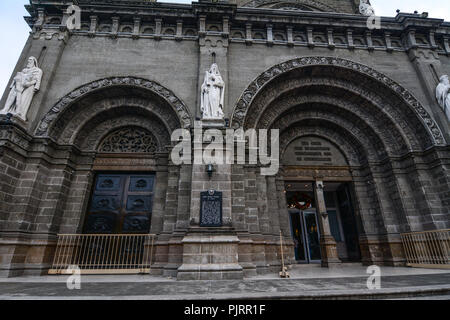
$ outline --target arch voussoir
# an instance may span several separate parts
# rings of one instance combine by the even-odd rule
[[[82,103],[83,98],[87,97],[93,93],[119,87],[134,88],[148,92],[157,96],[170,106],[177,116],[180,127],[187,128],[191,126],[191,116],[187,107],[182,100],[177,97],[172,91],[153,81],[141,78],[131,77],[112,77],[91,82],[80,87],[67,94],[56,103],[44,116],[39,123],[35,131],[35,136],[49,136],[52,129],[58,126],[58,121],[65,112],[75,103]]]
[[[256,102],[255,100],[267,86],[283,75],[287,74],[292,71],[313,67],[323,67],[338,68],[350,73],[355,73],[361,75],[370,79],[384,88],[391,94],[400,99],[401,103],[405,105],[419,121],[421,125],[415,130],[421,130],[425,133],[419,133],[418,135],[430,140],[432,145],[445,145],[445,140],[441,131],[434,120],[416,98],[403,87],[393,80],[381,73],[367,66],[345,59],[333,57],[302,57],[278,64],[265,71],[256,78],[241,95],[236,103],[231,119],[231,125],[235,128],[246,126],[249,108]],[[422,148],[424,149],[430,146],[426,142],[422,142]],[[414,136],[409,133],[409,137]]]

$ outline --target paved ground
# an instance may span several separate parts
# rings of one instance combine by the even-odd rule
[[[275,273],[238,281],[177,281],[173,279],[145,275],[103,276],[82,276],[80,290],[68,290],[66,284],[67,276],[24,277],[18,278],[0,279],[0,299],[139,299],[179,299],[183,300],[196,299],[316,299],[322,298],[331,299],[368,299],[372,298],[395,299],[413,298],[450,300],[450,270],[441,270],[406,268],[397,268],[381,267],[381,290],[368,290],[366,268],[361,266],[345,266],[338,268],[326,269],[310,265],[308,266],[295,266],[291,271],[291,279],[278,279]]]

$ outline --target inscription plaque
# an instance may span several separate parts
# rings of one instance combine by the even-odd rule
[[[222,192],[219,192],[212,190],[204,192],[201,192],[200,215],[200,227],[222,227]]]

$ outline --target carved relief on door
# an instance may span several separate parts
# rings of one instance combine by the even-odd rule
[[[153,199],[153,192],[155,176],[152,174],[98,174],[96,177],[84,227],[84,232],[92,234],[101,233],[149,233],[151,219]]]

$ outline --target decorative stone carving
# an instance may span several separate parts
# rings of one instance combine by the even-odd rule
[[[280,137],[280,154],[283,155],[286,151],[288,146],[297,139],[304,136],[315,136],[322,137],[330,141],[340,148],[341,152],[346,156],[350,165],[355,166],[359,166],[368,161],[367,157],[372,155],[365,152],[371,153],[371,150],[366,151],[358,140],[356,140],[354,136],[345,135],[336,131],[336,128],[326,127],[296,126],[289,128],[282,133]]]
[[[158,118],[145,117],[135,114],[131,114],[126,116],[120,116],[117,118],[107,119],[100,123],[92,123],[90,122],[79,130],[75,131],[79,133],[73,141],[82,151],[93,151],[98,149],[98,147],[104,139],[101,137],[107,137],[109,132],[114,132],[120,128],[129,127],[151,128],[151,132],[156,139],[156,141],[159,147],[157,151],[163,151],[165,146],[170,145],[170,135],[163,123]],[[70,143],[70,140],[63,140],[67,143]]]
[[[336,12],[338,11],[334,8],[328,5],[324,4],[319,1],[315,0],[298,0],[294,1],[286,1],[282,2],[286,5],[287,3],[291,3],[304,5],[312,9],[317,9],[318,11],[329,12]],[[261,8],[269,6],[274,3],[273,2],[272,0],[252,0],[242,5],[242,7],[248,7]]]
[[[205,76],[204,81],[201,88],[201,104],[202,120],[208,120],[210,119],[217,120],[217,119],[222,120],[224,117],[224,100],[225,84],[221,76],[218,66],[214,63],[211,67],[210,70],[205,72]]]
[[[232,117],[231,125],[235,128],[243,126],[248,109],[254,99],[268,83],[286,72],[303,67],[314,66],[333,66],[340,67],[358,72],[367,76],[386,86],[395,92],[418,116],[422,121],[423,124],[428,130],[435,145],[445,145],[445,141],[442,132],[433,119],[417,99],[413,95],[400,85],[383,74],[367,66],[345,59],[333,57],[303,57],[284,62],[274,66],[259,75],[247,88],[242,94],[236,103]]]
[[[375,14],[375,12],[369,1],[370,0],[360,0],[359,10],[362,15],[367,16],[374,16]]]
[[[436,97],[440,106],[441,106],[446,116],[448,121],[450,121],[450,84],[448,75],[445,75],[440,78],[440,82],[437,87],[436,90]]]
[[[112,128],[116,128],[128,126],[133,126],[147,128],[151,128],[151,132],[157,136],[161,146],[168,144],[164,142],[170,141],[170,133],[179,128],[180,124],[178,116],[168,105],[160,103],[156,103],[149,98],[129,96],[131,97],[109,98],[99,100],[90,104],[86,107],[81,107],[77,102],[66,109],[63,114],[59,116],[56,124],[49,130],[47,134],[61,144],[67,144],[78,143],[75,141],[82,141],[87,135],[95,141],[94,144],[90,144],[90,148],[98,145],[100,137],[104,137]],[[113,119],[122,119],[110,124],[114,126],[107,128],[105,126],[103,131],[99,132],[95,128],[98,124],[108,122]],[[131,120],[132,116],[140,118],[140,121]],[[145,119],[153,119],[154,121],[146,122]],[[162,136],[169,137],[160,140]],[[143,116],[146,112],[147,116]]]
[[[160,96],[171,105],[178,115],[181,125],[185,128],[189,128],[191,125],[191,117],[188,109],[182,101],[176,97],[173,93],[156,82],[140,78],[128,77],[115,77],[95,81],[78,88],[65,96],[54,106],[46,114],[41,121],[36,131],[36,136],[44,136],[48,134],[51,125],[58,117],[61,111],[65,109],[74,102],[96,90],[120,85],[137,87],[151,90]]]
[[[415,135],[415,128],[420,124],[419,119],[414,119],[416,124],[404,123],[404,118],[401,109],[392,107],[379,97],[357,87],[351,79],[325,78],[318,74],[314,79],[307,78],[285,79],[276,82],[275,86],[267,86],[264,91],[254,100],[254,104],[268,106],[262,109],[258,108],[259,112],[254,112],[253,104],[245,121],[246,127],[265,128],[277,128],[281,130],[306,117],[316,118],[320,113],[324,119],[330,117],[334,118],[344,128],[360,127],[366,136],[373,136],[375,131],[385,143],[385,147],[389,154],[402,154],[410,150],[420,150],[420,141]],[[318,92],[312,92],[300,94],[286,94],[297,88],[301,88],[306,91],[310,88],[328,86],[325,94]],[[399,125],[404,130],[404,134],[391,134],[399,131]],[[404,139],[404,137],[411,135],[410,139]],[[367,105],[369,99],[371,108]],[[327,110],[326,106],[331,106]],[[315,110],[310,114],[310,110]],[[382,110],[378,113],[377,109]]]
[[[98,149],[99,152],[110,153],[150,153],[154,152],[158,150],[158,146],[155,138],[152,133],[144,129],[136,127],[129,127],[125,128],[122,128],[113,132],[106,137],[101,143]]]
[[[35,93],[39,91],[43,72],[38,66],[38,63],[36,57],[29,57],[26,68],[16,74],[10,87],[10,91],[5,106],[0,112],[0,114],[5,114],[10,113],[17,116],[27,122],[27,114]]]

